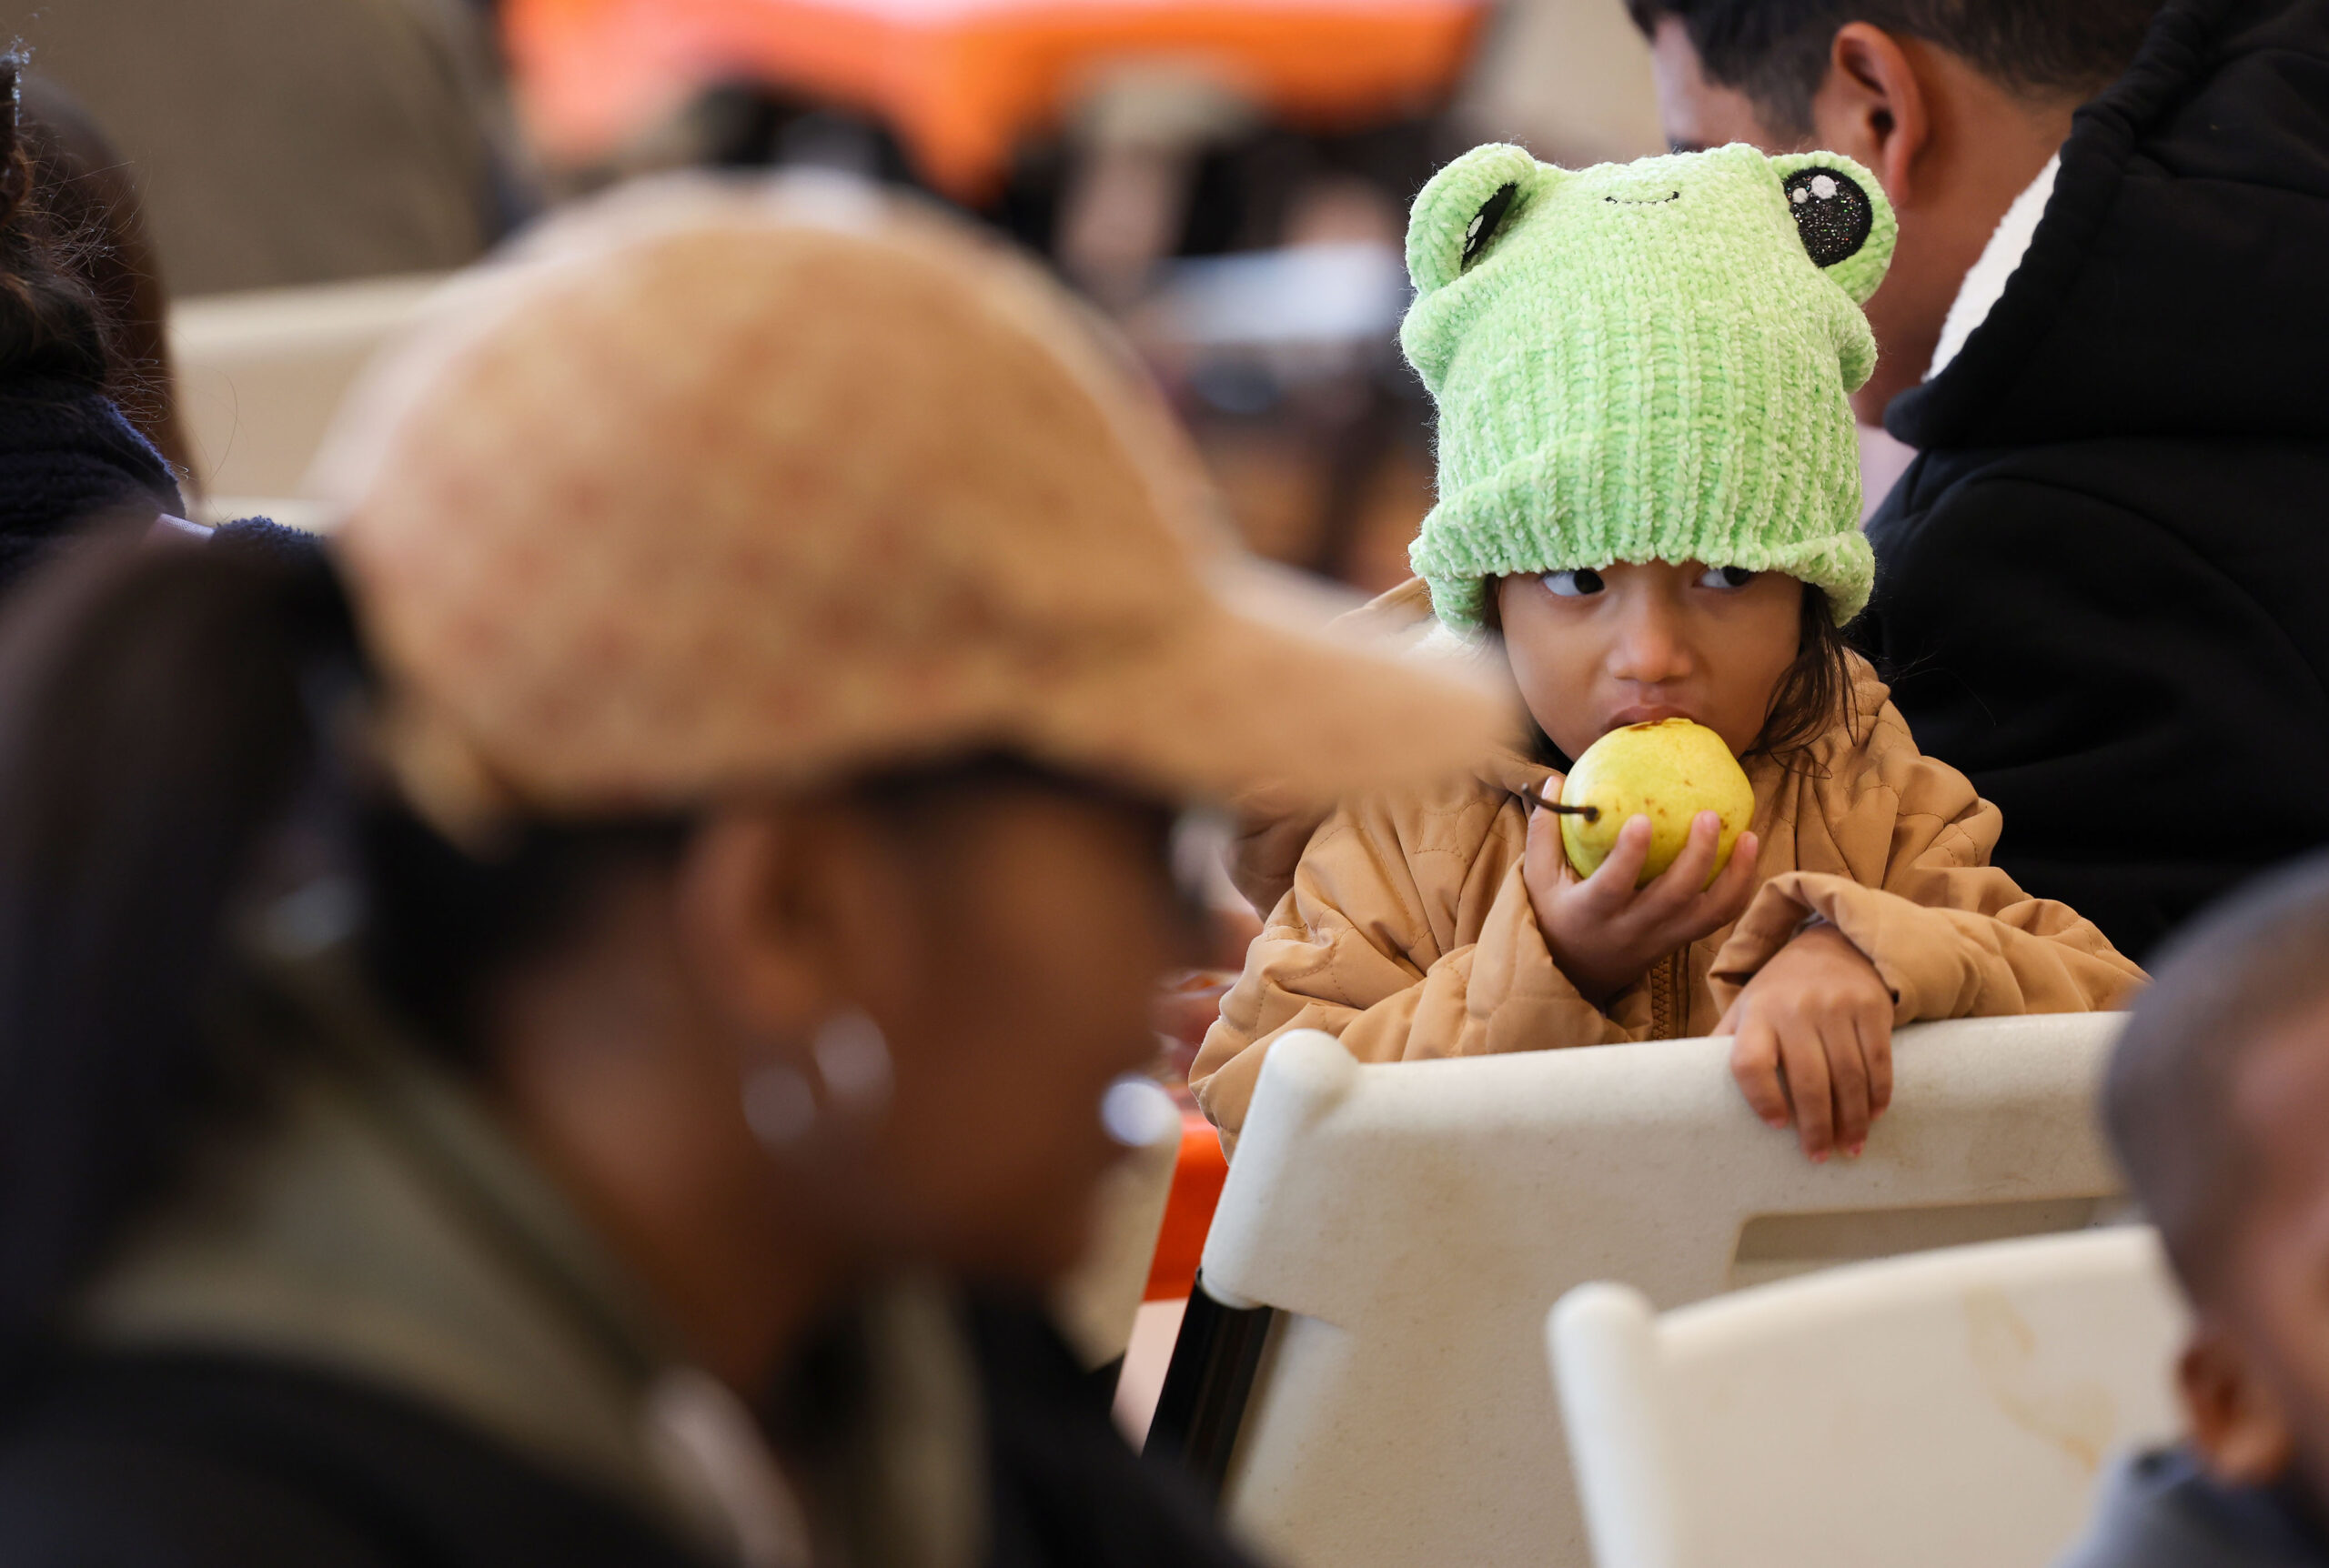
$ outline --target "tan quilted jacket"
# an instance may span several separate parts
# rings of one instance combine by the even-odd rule
[[[1527,819],[1516,792],[1534,791],[1549,771],[1514,754],[1433,793],[1349,802],[1316,829],[1195,1060],[1190,1082],[1202,1107],[1226,1135],[1239,1130],[1269,1043],[1288,1029],[1325,1029],[1364,1061],[1385,1061],[1706,1035],[1740,989],[1815,913],[1827,919],[1869,957],[1896,997],[1895,1021],[2112,1009],[2145,978],[2090,923],[2061,903],[2030,897],[1990,861],[2002,818],[1956,769],[1921,755],[1871,668],[1855,658],[1859,739],[1840,728],[1788,769],[1765,757],[1748,760],[1761,846],[1758,890],[1741,920],[1667,959],[1603,1010],[1583,999],[1551,960],[1521,878]],[[1267,865],[1273,835],[1257,831],[1241,847],[1240,886],[1276,890],[1285,875]]]

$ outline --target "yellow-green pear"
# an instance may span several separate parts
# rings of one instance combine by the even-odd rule
[[[1715,810],[1722,820],[1717,854],[1709,882],[1728,864],[1737,838],[1751,824],[1755,805],[1751,786],[1728,747],[1717,733],[1687,719],[1676,718],[1616,729],[1590,746],[1569,771],[1561,797],[1561,832],[1568,858],[1580,877],[1589,877],[1610,854],[1626,822],[1635,816],[1647,816],[1652,823],[1652,842],[1636,885],[1647,885],[1673,862],[1685,847],[1692,822],[1700,811]]]

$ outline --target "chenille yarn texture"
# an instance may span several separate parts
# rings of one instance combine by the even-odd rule
[[[1497,577],[1660,560],[1781,572],[1820,587],[1839,624],[1864,608],[1872,581],[1873,558],[1861,531],[1858,442],[1848,398],[1873,372],[1877,347],[1860,307],[1881,281],[1894,248],[1895,219],[1875,179],[1850,159],[1826,152],[1769,157],[1747,145],[1572,171],[1541,164],[1515,146],[1477,147],[1437,174],[1415,202],[1406,245],[1417,297],[1402,326],[1402,347],[1438,403],[1438,498],[1410,553],[1442,621],[1462,630],[1482,624],[1486,583]]]

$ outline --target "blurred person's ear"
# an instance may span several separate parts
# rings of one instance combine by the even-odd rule
[[[2242,1486],[2266,1486],[2281,1479],[2294,1460],[2294,1443],[2293,1430],[2279,1400],[2249,1349],[2229,1330],[2203,1313],[2177,1364],[2177,1380],[2190,1442],[2213,1476],[2223,1483]]]
[[[1920,158],[1932,139],[1932,106],[1914,58],[1896,37],[1865,22],[1850,22],[1839,29],[1831,44],[1830,68],[1813,101],[1814,145],[1820,149],[1846,154],[1873,171],[1895,206],[1906,206],[1918,200],[1915,182]]]
[[[910,940],[912,890],[861,815],[832,802],[789,801],[724,809],[709,818],[682,859],[677,893],[679,919],[706,993],[730,1026],[750,1038],[805,1040],[838,1005],[880,1005],[863,989],[882,977],[859,973],[862,955]],[[915,966],[902,961],[895,970],[911,973]]]

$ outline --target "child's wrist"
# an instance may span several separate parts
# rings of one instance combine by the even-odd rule
[[[1564,953],[1550,930],[1544,933],[1548,955],[1555,967],[1581,998],[1606,1014],[1613,1002],[1640,979],[1644,970],[1627,973],[1598,969]]]

